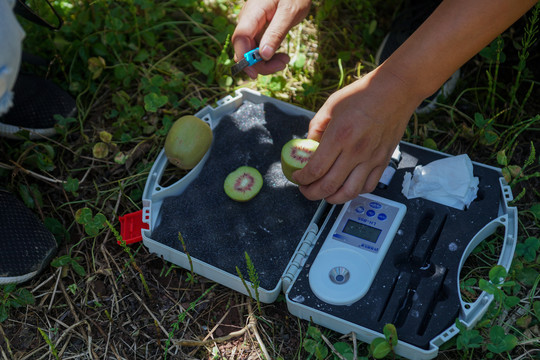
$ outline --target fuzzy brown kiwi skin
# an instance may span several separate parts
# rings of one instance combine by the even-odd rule
[[[283,146],[281,154],[281,164],[283,173],[288,180],[296,184],[292,176],[294,171],[302,169],[308,162],[309,158],[305,159],[305,161],[300,163],[294,160],[291,155],[291,152],[294,147],[302,148],[312,153],[313,154],[317,148],[319,144],[317,141],[310,139],[292,139]]]
[[[191,115],[187,115],[176,120],[171,127],[167,135],[164,146],[165,154],[170,162],[181,169],[189,170],[195,167],[204,156],[210,147],[213,139],[212,131],[209,125],[199,118]]]

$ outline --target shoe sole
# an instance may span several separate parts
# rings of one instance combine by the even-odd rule
[[[48,137],[55,136],[57,133],[54,128],[38,129],[33,129],[20,127],[8,124],[0,123],[0,136],[5,138],[16,139],[20,140],[22,137],[16,135],[16,133],[22,130],[28,130],[30,134],[29,135],[30,139],[34,140],[43,138],[44,137]]]
[[[51,249],[51,250],[43,260],[42,265],[39,269],[26,274],[15,276],[0,276],[0,285],[11,284],[17,284],[25,282],[33,278],[43,271],[48,265],[56,253],[58,249],[56,247]]]

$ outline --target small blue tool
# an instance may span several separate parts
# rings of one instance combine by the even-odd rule
[[[234,76],[240,72],[245,68],[249,66],[251,66],[257,63],[258,62],[262,61],[262,57],[261,57],[259,52],[259,48],[256,48],[244,54],[244,59],[243,59],[233,66],[231,69],[232,76]]]

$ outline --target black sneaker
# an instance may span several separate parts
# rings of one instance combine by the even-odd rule
[[[441,0],[424,0],[415,2],[409,1],[405,2],[403,10],[399,12],[392,24],[390,31],[383,40],[376,54],[375,59],[376,65],[380,65],[400,46],[410,37],[431,14],[441,2]],[[428,113],[436,108],[436,100],[441,96],[446,97],[452,93],[460,76],[460,68],[452,76],[440,89],[421,103],[415,111],[417,113]]]
[[[57,250],[57,244],[54,237],[37,218],[32,211],[25,206],[18,198],[5,190],[0,190],[0,285],[11,283],[20,283],[31,279],[47,266]]]
[[[23,129],[29,130],[31,139],[38,139],[44,136],[52,136],[56,134],[54,126],[56,122],[53,115],[60,115],[65,118],[74,116],[76,113],[76,104],[74,99],[62,89],[51,81],[37,76],[20,73],[14,86],[13,91],[13,105],[6,114],[0,116],[0,136],[16,139],[15,133]]]

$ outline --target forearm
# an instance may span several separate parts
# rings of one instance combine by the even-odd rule
[[[460,67],[518,19],[535,4],[537,0],[444,0],[441,4],[419,29],[382,65],[380,70],[386,69],[398,77],[417,93],[418,98],[422,99],[432,94]]]

